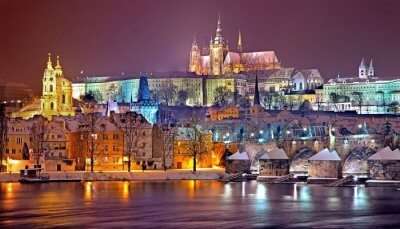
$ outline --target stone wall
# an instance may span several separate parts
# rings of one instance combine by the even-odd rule
[[[260,169],[260,175],[263,176],[283,176],[289,174],[289,169],[290,163],[289,165],[289,160],[281,160],[275,159],[277,160],[261,160],[259,161]]]
[[[310,161],[308,169],[308,174],[310,177],[327,178],[337,178],[341,177],[341,171],[340,167],[341,163],[340,161]]]
[[[382,180],[400,180],[400,161],[396,161],[390,160],[383,161],[370,160],[368,163],[369,171],[369,175],[371,179]]]
[[[251,165],[249,160],[227,160],[226,165],[226,173],[246,173],[250,172],[250,167]]]

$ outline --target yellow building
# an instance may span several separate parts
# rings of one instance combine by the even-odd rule
[[[70,81],[64,77],[63,71],[60,62],[58,55],[57,60],[55,68],[53,68],[50,53],[49,56],[46,69],[45,68],[42,84],[41,110],[41,114],[46,117],[57,116],[67,116],[74,115],[74,112],[72,108],[72,85]]]
[[[202,133],[199,138],[198,142],[193,141],[194,137],[194,130],[191,128],[179,128],[177,135],[175,138],[173,150],[173,168],[182,169],[193,169],[193,153],[194,147],[197,151],[197,162],[196,164],[197,168],[211,168],[213,161],[213,148],[212,133]]]
[[[56,66],[54,68],[53,66],[50,53],[49,55],[47,65],[44,71],[42,82],[42,95],[40,100],[36,99],[30,104],[24,107],[19,111],[12,114],[12,117],[21,117],[25,119],[29,119],[35,115],[41,115],[47,118],[51,118],[53,116],[74,116],[72,93],[72,83],[66,78],[64,76],[63,70],[60,61],[59,57],[57,56]]]
[[[238,119],[240,114],[240,112],[239,107],[238,107],[234,105],[229,105],[231,106],[221,107],[210,107],[208,110],[209,120],[211,121],[215,121],[229,119]]]

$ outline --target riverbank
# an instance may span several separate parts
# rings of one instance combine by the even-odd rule
[[[131,172],[123,172],[105,171],[93,172],[93,173],[85,171],[61,172],[46,172],[49,176],[50,180],[76,180],[78,179],[84,181],[136,181],[159,180],[218,180],[222,178],[225,173],[225,169],[198,169],[195,174],[190,170],[178,169],[180,170],[169,170],[165,171],[161,170],[145,170],[144,172],[140,170],[136,170]],[[19,173],[0,173],[0,182],[18,182],[19,178]]]

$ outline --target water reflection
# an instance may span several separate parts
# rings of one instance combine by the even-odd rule
[[[293,200],[295,200],[296,202],[298,194],[297,193],[297,184],[296,182],[293,186]]]
[[[85,182],[84,185],[84,200],[89,201],[91,201],[93,197],[93,183],[91,182]],[[87,202],[86,202],[84,203],[89,203]]]
[[[130,183],[128,181],[124,181],[122,184],[122,199],[125,200],[129,200],[130,190]]]
[[[214,181],[126,182],[119,182],[50,183],[38,185],[22,185],[18,183],[6,183],[0,184],[1,189],[0,198],[0,228],[19,228],[28,225],[32,227],[91,227],[95,228],[102,227],[123,228],[127,227],[168,228],[223,228],[276,227],[309,227],[320,228],[328,225],[333,228],[345,228],[367,222],[369,227],[382,227],[386,221],[380,220],[383,215],[390,215],[391,225],[397,225],[392,222],[400,219],[399,194],[394,188],[367,188],[363,187],[345,188],[330,188],[316,185],[294,184],[272,184],[252,182],[236,183],[225,183]]]
[[[355,186],[353,189],[353,204],[352,206],[354,210],[361,209],[366,209],[368,206],[368,198],[367,193],[365,187]]]

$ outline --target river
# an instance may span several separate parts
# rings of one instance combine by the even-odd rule
[[[349,227],[372,228],[390,226],[400,228],[400,192],[393,188],[366,188],[362,186],[335,188],[316,185],[294,184],[273,184],[259,183],[255,181],[239,183],[226,183],[215,181],[162,181],[158,182],[94,182],[31,184],[0,183],[0,228],[18,228],[22,227],[47,228],[55,227],[62,228],[124,228],[128,227],[143,228],[304,228],[345,228]]]

